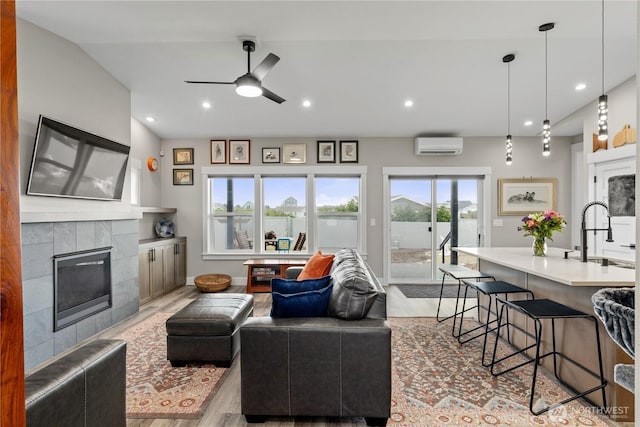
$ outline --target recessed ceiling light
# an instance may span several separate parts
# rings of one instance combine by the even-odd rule
[[[146,120],[151,123],[155,122],[155,118],[151,116],[147,116],[146,119]]]
[[[202,106],[204,109],[208,109],[212,107],[211,106],[210,102],[206,101],[205,100],[202,104]]]
[[[528,120],[524,122],[524,125],[527,126],[531,126],[533,122],[530,120]]]
[[[408,108],[413,106],[413,104],[414,104],[412,100],[408,99],[409,100],[405,100],[404,105],[404,106]]]
[[[303,99],[302,105],[303,107],[308,108],[311,106],[311,101],[306,99],[304,101]]]
[[[581,91],[585,89],[586,88],[586,84],[584,83],[580,83],[576,85],[575,88],[576,91]]]

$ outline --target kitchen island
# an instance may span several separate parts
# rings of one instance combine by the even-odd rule
[[[603,266],[594,262],[580,262],[578,252],[571,252],[568,259],[564,258],[564,250],[557,248],[550,248],[546,257],[533,256],[532,247],[494,247],[478,248],[457,247],[452,250],[478,258],[479,271],[495,276],[497,280],[503,280],[533,291],[536,299],[548,298],[589,314],[594,314],[591,297],[599,288],[614,287],[635,287],[635,270],[616,266]],[[617,421],[633,421],[633,395],[613,382],[613,371],[615,363],[634,363],[608,335],[603,324],[599,323],[603,362],[606,380],[607,405],[613,413],[610,417]],[[598,362],[592,322],[578,319],[556,321],[557,341],[560,345],[560,351],[597,371]],[[593,380],[568,363],[560,363],[560,374],[571,384],[578,389],[587,389],[594,385]],[[551,324],[544,326],[543,343],[543,352],[549,351],[551,346]],[[519,333],[514,343],[520,348],[531,343],[531,338]],[[601,405],[601,394],[596,392],[588,396],[595,402]],[[546,370],[550,371],[552,357],[542,363]],[[529,331],[533,330],[532,325],[527,325],[524,319],[517,319],[522,321],[521,325]]]

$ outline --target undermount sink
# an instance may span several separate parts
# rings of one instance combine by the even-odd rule
[[[614,266],[620,268],[635,269],[635,265],[632,261],[616,260],[604,257],[588,257],[586,262],[590,262],[600,264],[604,266]]]

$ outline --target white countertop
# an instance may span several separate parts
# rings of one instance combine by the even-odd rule
[[[635,270],[613,266],[602,266],[598,263],[588,262],[584,263],[577,259],[563,259],[564,250],[557,248],[549,248],[547,256],[543,257],[533,256],[531,247],[455,247],[455,251],[473,256],[490,262],[571,286],[616,287],[635,286]]]

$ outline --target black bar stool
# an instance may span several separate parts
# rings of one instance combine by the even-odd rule
[[[486,310],[486,321],[481,323],[480,312],[478,313],[480,325],[463,332],[462,329],[464,314],[461,315],[457,336],[459,343],[463,344],[479,337],[484,337],[482,353],[482,365],[486,367],[491,366],[491,363],[485,362],[485,357],[487,341],[487,337],[489,333],[498,329],[497,326],[490,329],[490,325],[498,324],[498,296],[502,295],[505,300],[509,300],[509,295],[518,294],[526,294],[526,299],[531,300],[535,299],[532,291],[523,288],[504,281],[493,281],[483,282],[479,281],[461,280],[466,286],[461,313],[465,312],[465,304],[468,290],[471,289],[476,291],[477,296],[479,291],[487,297],[488,303],[486,308],[481,305],[478,299],[478,306]],[[502,326],[507,326],[507,341],[511,344],[510,331],[509,326],[513,326],[526,333],[523,329],[509,322],[509,314],[507,311],[506,316],[506,323]],[[492,305],[493,303],[495,310],[495,318],[490,320]],[[478,330],[482,331],[470,337],[466,336]],[[496,340],[499,338],[497,334]]]
[[[491,367],[492,375],[497,376],[507,373],[530,363],[534,363],[531,387],[529,408],[532,414],[539,415],[558,405],[561,405],[582,397],[593,406],[598,406],[585,396],[600,389],[602,393],[603,408],[607,407],[606,402],[605,389],[607,382],[604,377],[598,323],[597,319],[593,316],[548,299],[511,301],[498,297],[496,298],[502,305],[498,319],[497,334],[502,326],[502,320],[506,311],[512,309],[533,320],[535,328],[535,343],[496,360],[497,340],[494,345]],[[557,351],[556,346],[555,319],[570,319],[573,318],[584,318],[594,322],[598,356],[599,374],[593,371],[571,358]],[[575,394],[570,397],[536,411],[533,409],[535,394],[536,378],[539,364],[546,356],[553,356],[553,369],[556,379]],[[558,373],[557,357],[561,357],[595,378],[599,380],[600,384],[585,391],[580,392],[563,380]],[[534,346],[536,350],[535,357],[526,361],[501,371],[497,369],[498,364],[518,354],[523,354]],[[552,350],[544,354],[540,354],[542,335],[542,321],[551,319],[552,335]]]
[[[443,274],[436,316],[437,321],[440,322],[453,318],[452,335],[456,337],[455,331],[456,317],[465,313],[458,311],[461,294],[462,282],[463,279],[472,279],[477,280],[486,279],[495,280],[495,277],[491,275],[459,265],[455,264],[440,264],[439,269]],[[456,301],[454,313],[452,315],[441,318],[439,317],[440,307],[441,307],[446,275],[458,281],[458,286],[456,296]],[[475,309],[477,306],[465,308],[465,311],[469,311]]]

